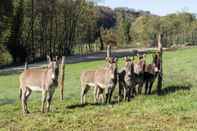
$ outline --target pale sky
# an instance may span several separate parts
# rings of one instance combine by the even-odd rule
[[[185,11],[186,11],[197,14],[197,0],[99,0],[101,1],[97,4],[100,5],[110,6],[111,8],[120,7],[126,7],[135,9],[140,10],[144,10],[151,11],[151,13],[159,15],[165,15],[171,13],[179,12],[184,10]]]

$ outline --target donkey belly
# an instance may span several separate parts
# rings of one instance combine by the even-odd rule
[[[144,75],[144,79],[147,80],[151,80],[155,78],[155,75],[151,73],[145,72]]]
[[[95,87],[96,85],[97,84],[93,83],[89,82],[91,83],[86,84],[91,87]]]
[[[42,91],[42,88],[39,86],[34,86],[30,85],[27,87],[33,91]]]

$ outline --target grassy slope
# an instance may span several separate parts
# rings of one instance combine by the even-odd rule
[[[15,129],[38,130],[56,129],[73,130],[128,130],[197,130],[197,86],[197,54],[196,56],[197,49],[185,49],[172,52],[168,52],[164,54],[164,71],[165,81],[162,96],[157,96],[154,89],[152,96],[144,96],[144,95],[135,97],[131,102],[123,102],[119,104],[109,105],[97,105],[89,104],[83,107],[80,107],[79,102],[79,96],[80,92],[79,79],[80,73],[83,69],[102,67],[104,61],[87,62],[76,64],[72,64],[66,65],[65,90],[65,100],[62,102],[59,101],[59,90],[56,91],[52,107],[52,112],[47,114],[41,114],[39,110],[41,104],[40,99],[41,93],[33,93],[29,102],[29,106],[31,114],[24,116],[21,114],[19,101],[18,100],[18,74],[14,74],[5,76],[0,76],[0,129],[5,130],[10,129],[17,130]],[[93,102],[92,92],[90,90],[87,101],[91,103]],[[114,100],[118,94],[114,94]],[[118,62],[122,65],[122,61]]]

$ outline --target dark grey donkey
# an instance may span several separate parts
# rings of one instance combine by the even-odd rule
[[[48,55],[48,62],[49,60],[48,67],[45,69],[25,69],[21,74],[19,78],[20,84],[20,96],[22,107],[23,114],[24,113],[29,113],[27,106],[27,100],[29,96],[30,96],[32,91],[38,91],[42,92],[42,101],[41,112],[45,112],[44,111],[45,102],[47,101],[47,111],[51,110],[50,109],[50,106],[53,94],[54,94],[55,88],[58,84],[58,81],[59,69],[57,57],[56,60],[52,61],[50,57]]]
[[[157,53],[153,56],[153,60],[152,64],[150,64],[146,65],[145,70],[144,76],[145,88],[145,94],[151,94],[151,92],[152,86],[155,80],[159,73],[160,69],[160,60],[159,53]]]
[[[119,91],[119,95],[118,99],[119,103],[122,98],[122,95],[125,101],[127,99],[129,101],[134,92],[135,81],[134,76],[134,65],[130,58],[129,57],[125,57],[124,59],[125,63],[124,69],[121,70],[118,74]]]

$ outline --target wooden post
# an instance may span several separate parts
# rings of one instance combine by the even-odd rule
[[[64,79],[65,65],[65,56],[62,56],[62,60],[60,66],[60,71],[58,85],[60,88],[60,100],[63,100],[64,92]]]
[[[111,46],[109,44],[107,47],[107,58],[111,57]]]
[[[158,48],[160,60],[160,71],[158,77],[157,92],[159,96],[161,93],[162,84],[163,80],[163,68],[162,64],[163,60],[162,61],[163,50],[161,40],[162,42],[162,36],[163,35],[159,34],[158,39]]]

